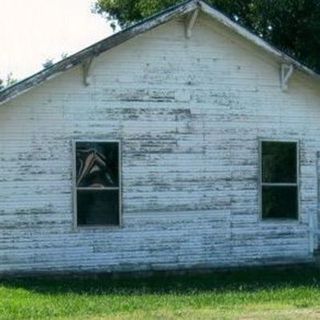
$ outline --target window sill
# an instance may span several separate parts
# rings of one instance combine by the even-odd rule
[[[101,231],[118,230],[123,229],[123,225],[119,224],[120,225],[99,225],[81,226],[74,226],[73,229],[76,232],[96,232]]]
[[[280,218],[276,219],[278,218],[262,219],[260,217],[259,223],[264,224],[293,224],[295,225],[302,224],[302,223],[298,217],[298,219]]]

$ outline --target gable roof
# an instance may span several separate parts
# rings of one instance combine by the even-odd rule
[[[188,0],[175,6],[173,6],[157,14],[138,23],[115,34],[84,49],[27,78],[1,91],[0,92],[0,105],[27,91],[43,82],[56,76],[63,72],[83,63],[138,35],[157,27],[175,18],[186,15],[198,9],[205,13],[237,34],[251,42],[276,58],[279,62],[288,64],[317,80],[320,80],[320,75],[283,52],[277,49],[256,35],[234,22],[229,18],[202,0]]]

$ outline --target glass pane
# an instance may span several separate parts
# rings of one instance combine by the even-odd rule
[[[270,142],[262,141],[262,182],[279,183],[296,183],[297,179],[297,144],[294,142]]]
[[[119,144],[115,142],[76,142],[76,161],[77,187],[93,187],[97,188],[102,187],[119,187]]]
[[[290,187],[262,186],[262,218],[286,218],[297,219],[298,215],[298,200],[297,187]]]
[[[119,191],[115,190],[77,190],[77,201],[78,221],[78,225],[119,225]]]

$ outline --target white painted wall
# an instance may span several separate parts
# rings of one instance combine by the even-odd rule
[[[119,271],[262,264],[309,261],[308,214],[317,215],[317,195],[316,152],[320,150],[320,103],[319,84],[296,72],[290,81],[288,93],[281,92],[279,77],[279,64],[255,47],[201,15],[196,24],[191,39],[185,39],[183,21],[174,21],[127,42],[95,59],[91,70],[92,86],[83,87],[80,67],[73,69],[0,107],[0,272],[84,270]],[[122,228],[73,229],[72,186],[72,139],[122,139],[123,223]],[[258,200],[258,138],[295,139],[300,141],[301,212],[299,221],[260,222]]]

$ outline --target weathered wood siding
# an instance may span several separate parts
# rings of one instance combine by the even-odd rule
[[[83,87],[81,68],[76,68],[57,77],[0,107],[0,272],[13,271],[88,270],[119,271],[261,264],[309,261],[308,214],[317,215],[317,153],[320,149],[320,104],[319,85],[297,72],[290,81],[288,93],[281,92],[279,77],[279,64],[260,50],[201,15],[196,24],[191,39],[186,39],[183,21],[173,21],[125,43],[95,59],[91,71],[92,85]],[[73,230],[72,139],[93,140],[122,139],[122,181],[123,227]],[[259,217],[258,184],[259,161],[258,138],[295,139],[300,141],[300,221],[262,222]]]

